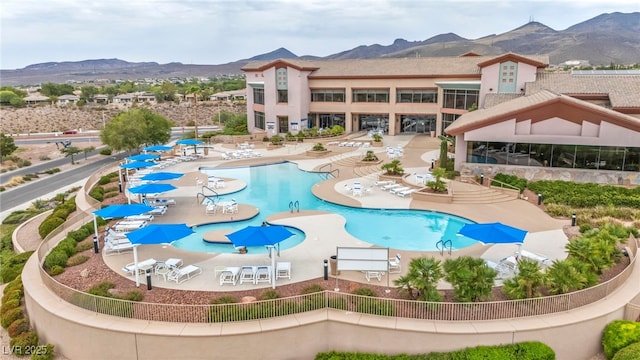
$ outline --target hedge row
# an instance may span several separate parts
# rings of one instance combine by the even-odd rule
[[[45,269],[53,276],[57,275],[63,272],[65,267],[76,265],[86,261],[87,258],[72,258],[77,252],[86,250],[86,247],[80,247],[77,245],[91,235],[94,230],[93,227],[93,222],[88,222],[76,230],[69,232],[66,238],[59,242],[46,256],[44,262]],[[98,216],[97,220],[98,226],[106,225],[106,221]],[[68,261],[71,257],[72,261]]]
[[[445,353],[441,352],[433,352],[425,354],[421,354],[411,355],[407,354],[387,355],[368,353],[338,352],[337,351],[318,353],[315,358],[317,360],[365,359],[378,360],[463,360],[488,359],[513,360],[555,360],[555,353],[550,347],[540,342],[523,342],[514,344],[491,346],[480,346],[452,352]]]
[[[41,223],[38,230],[41,237],[43,239],[54,230],[64,223],[68,216],[76,210],[75,200],[75,196],[74,196],[55,208],[53,212]]]
[[[605,355],[609,360],[613,359],[616,354],[621,350],[632,344],[640,342],[640,323],[631,321],[621,320],[617,320],[610,323],[605,327],[602,339],[602,343]]]

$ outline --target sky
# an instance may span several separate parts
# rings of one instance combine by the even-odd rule
[[[559,31],[604,13],[620,12],[625,13],[640,12],[640,0],[566,0],[562,1],[532,0],[324,0],[120,0],[97,1],[77,0],[1,0],[0,5],[0,69],[19,69],[36,63],[116,58],[131,62],[149,62],[217,65],[248,58],[284,47],[298,56],[307,55],[326,56],[364,45],[389,45],[399,38],[411,41],[422,41],[439,34],[452,33],[470,39],[507,32],[534,20]]]

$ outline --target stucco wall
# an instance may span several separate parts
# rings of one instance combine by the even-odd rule
[[[432,351],[448,351],[476,345],[504,344],[523,341],[536,340],[544,342],[554,349],[558,359],[587,359],[599,352],[602,328],[610,321],[623,318],[626,303],[637,294],[637,283],[640,279],[640,262],[634,262],[635,268],[627,282],[606,299],[576,310],[544,316],[497,321],[457,322],[433,321],[374,316],[327,309],[274,319],[220,324],[179,324],[133,320],[92,313],[57,299],[42,282],[38,271],[36,257],[32,257],[25,267],[23,278],[26,305],[30,320],[44,342],[53,343],[60,354],[71,359],[148,359],[152,360],[181,358],[196,359],[214,358],[235,359],[313,359],[316,353],[329,350],[392,353],[424,353]]]

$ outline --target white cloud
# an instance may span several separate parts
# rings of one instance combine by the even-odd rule
[[[440,1],[432,0],[327,0],[323,1],[293,0],[113,0],[100,2],[77,0],[5,0],[0,3],[1,47],[0,68],[9,69],[47,61],[72,61],[101,58],[118,58],[129,61],[144,61],[218,64],[238,60],[284,47],[299,55],[325,56],[362,45],[389,44],[398,38],[415,41],[450,32],[471,39],[508,31],[527,23],[531,18],[559,31],[603,13],[640,11],[638,1],[616,0],[611,1],[571,0],[562,2],[498,0],[493,1],[469,0]]]

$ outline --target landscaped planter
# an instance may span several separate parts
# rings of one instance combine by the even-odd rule
[[[378,142],[375,142],[375,141],[370,144],[374,147],[383,147],[383,143],[382,141]]]
[[[361,161],[356,161],[355,166],[365,166],[378,165],[382,163],[383,161],[384,160],[369,161],[365,161],[359,160]]]

